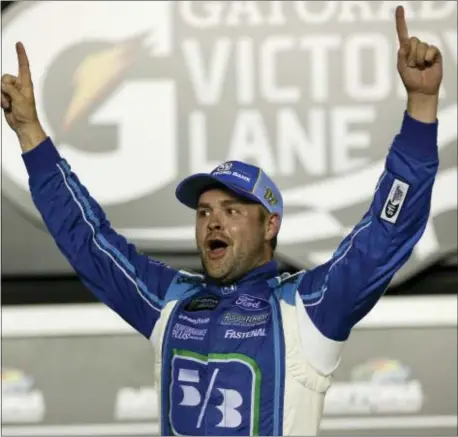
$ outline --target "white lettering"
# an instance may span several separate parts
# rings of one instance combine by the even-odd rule
[[[222,413],[222,420],[215,426],[220,427],[231,428],[235,428],[241,425],[242,421],[242,417],[240,413],[237,408],[241,406],[243,402],[243,399],[240,393],[236,390],[228,389],[216,388],[222,394],[223,400],[221,404],[215,407]]]
[[[209,160],[207,145],[208,139],[218,134],[214,123],[210,122],[215,116],[197,110],[190,114],[189,129],[189,167],[191,172],[209,172],[218,166],[222,160],[238,159],[253,162],[261,166],[272,175],[278,174],[288,176],[302,169],[307,175],[324,176],[337,172],[341,173],[359,167],[367,161],[360,156],[366,153],[362,150],[368,148],[371,141],[369,130],[357,131],[348,129],[351,123],[370,123],[375,121],[375,106],[335,106],[330,111],[314,106],[300,115],[291,108],[281,108],[276,111],[271,128],[271,135],[267,130],[263,114],[259,110],[246,109],[236,112],[235,126],[228,125],[229,140],[223,145],[228,154],[217,161]],[[355,149],[359,149],[356,156],[351,156]],[[234,175],[239,178],[244,175]],[[272,141],[276,143],[274,149]]]
[[[287,2],[275,0],[267,2],[249,1],[178,1],[180,16],[187,25],[202,29],[215,28],[219,26],[258,26],[262,25],[281,26],[287,24],[287,18],[296,18],[307,24],[320,24],[332,22],[345,23],[360,22],[391,22],[397,5],[403,5],[410,21],[438,21],[448,18],[456,11],[457,3],[453,1],[423,1],[419,2],[403,1],[394,2],[390,1],[373,2],[367,1],[347,1],[343,2],[331,1],[316,2],[302,1]],[[288,14],[284,15],[286,9]]]
[[[234,129],[229,148],[229,159],[237,159],[243,161],[257,161],[257,165],[261,167],[269,174],[274,172],[275,168],[275,162],[274,157],[271,152],[271,148],[269,144],[269,136],[261,113],[257,110],[241,110],[237,115]]]
[[[173,329],[172,333],[172,337],[175,338],[185,340],[191,339],[192,340],[203,340],[207,332],[207,329],[199,329],[180,324],[181,323],[176,323]]]
[[[446,18],[452,14],[456,10],[457,6],[457,1],[441,1],[443,2],[435,1],[422,1],[421,4],[420,15],[423,19],[428,20],[440,20]]]
[[[325,133],[325,114],[323,109],[312,109],[307,113],[308,117],[308,129],[306,133],[301,125],[301,121],[296,112],[290,109],[282,109],[279,113],[279,118],[278,123],[281,128],[277,129],[277,138],[279,165],[281,173],[285,175],[292,175],[297,171],[296,167],[300,164],[310,175],[320,176],[324,175],[326,171],[326,160]]]
[[[179,385],[183,393],[183,398],[179,405],[184,406],[193,407],[199,405],[201,401],[201,396],[197,388],[187,385]],[[200,378],[197,370],[183,369],[179,369],[178,381],[187,382],[193,382],[198,383]],[[188,375],[191,376],[192,374],[192,379],[187,377]]]
[[[311,75],[311,83],[308,90],[311,94],[314,101],[321,103],[326,101],[329,97],[329,53],[331,49],[336,49],[340,47],[342,40],[340,35],[335,35],[319,36],[313,35],[315,36],[306,37],[301,40],[301,47],[311,52],[310,60],[307,64]]]
[[[237,42],[236,61],[236,66],[237,84],[236,88],[237,92],[238,104],[243,105],[252,104],[254,100],[255,78],[255,71],[254,62],[255,58],[253,50],[253,38],[242,38]]]
[[[190,25],[199,28],[206,28],[218,25],[221,21],[222,12],[226,2],[224,1],[206,1],[202,2],[188,1],[180,1],[178,4],[182,19]],[[199,16],[195,14],[192,8],[194,4],[202,5],[204,16]]]
[[[300,18],[305,21],[311,23],[323,23],[329,20],[334,14],[339,6],[339,2],[332,1],[320,2],[294,1],[293,3],[295,7],[297,13]],[[323,8],[320,11],[312,11],[308,8],[314,6],[319,6]]]
[[[373,17],[371,6],[368,1],[345,1],[340,3],[341,11],[339,17],[339,21],[343,22],[370,21]]]
[[[90,154],[76,147],[72,147],[68,144],[61,144],[66,157],[76,170],[84,172],[86,182],[98,200],[106,206],[134,200],[160,189],[179,175],[175,163],[177,158],[176,135],[177,127],[175,123],[177,109],[176,105],[177,97],[175,84],[170,80],[152,82],[146,80],[126,81],[119,86],[117,90],[99,103],[94,112],[90,113],[88,123],[101,126],[116,126],[116,146],[102,153]],[[161,158],[161,164],[152,175],[149,162],[157,158],[157,152],[150,145],[161,144],[164,148]],[[132,162],[133,152],[138,156],[139,152],[145,159],[135,161],[135,166],[130,165],[126,167],[126,163]],[[144,129],[152,119],[162,127],[161,129]],[[112,187],[114,191],[103,189],[104,185],[100,183],[101,178]],[[101,169],[97,172],[86,170],[92,166]],[[136,103],[144,100],[146,95],[150,97],[141,106]],[[135,177],[136,183],[132,184],[127,181]],[[137,140],[131,143],[134,136]]]
[[[221,324],[224,325],[229,325],[244,326],[248,327],[266,323],[266,322],[269,317],[269,313],[265,313],[257,315],[247,315],[235,313],[226,313],[223,318]]]
[[[282,0],[273,0],[269,2],[268,3],[270,7],[270,15],[268,18],[268,23],[272,25],[282,25],[286,24],[287,21],[283,12],[283,8],[282,7],[284,3]]]
[[[182,314],[179,314],[178,318],[187,322],[194,324],[205,324],[209,323],[210,319],[209,317],[205,318],[192,318]]]
[[[237,172],[233,172],[232,175],[238,178],[245,180],[246,182],[250,182],[250,178],[241,174]]]
[[[350,36],[347,42],[344,46],[344,53],[345,81],[346,89],[350,97],[358,102],[373,101],[381,100],[387,97],[390,91],[390,79],[393,67],[391,63],[384,61],[390,58],[390,47],[386,39],[383,35],[376,33],[371,33],[367,34]],[[373,73],[373,77],[369,79],[372,82],[364,84],[363,76],[368,70],[367,66],[377,66],[369,69]],[[364,51],[372,54],[373,58],[372,62],[368,62],[367,58],[363,58]]]
[[[369,163],[369,158],[360,156],[350,156],[351,149],[359,149],[357,150],[367,149],[370,145],[370,132],[365,130],[353,131],[348,130],[351,123],[373,123],[376,118],[376,112],[374,107],[369,106],[352,107],[342,107],[336,108],[331,112],[332,122],[332,146],[333,144],[332,163],[333,171],[337,174],[360,168]]]
[[[230,329],[226,331],[225,336],[224,338],[235,339],[245,339],[255,337],[262,337],[266,336],[266,333],[265,328],[259,328],[254,330],[246,332],[240,332]]]
[[[399,5],[404,7],[406,17],[409,17],[409,20],[414,20],[417,15],[414,7],[413,6],[411,1],[398,1],[394,2],[389,0],[381,2],[379,11],[377,13],[377,20],[386,21],[392,21],[396,7]]]
[[[268,38],[261,47],[260,58],[260,72],[259,70],[261,91],[263,98],[270,103],[279,102],[293,103],[299,100],[300,96],[300,91],[298,87],[280,87],[278,83],[277,72],[278,66],[282,64],[278,60],[278,54],[294,47],[294,38],[291,36],[279,36],[274,38]]]
[[[259,10],[257,2],[253,1],[230,1],[230,7],[229,12],[226,19],[226,24],[230,26],[236,26],[242,24],[258,25],[263,23],[263,19]],[[246,17],[246,22],[241,19],[242,17]]]
[[[198,370],[180,368],[179,371],[178,376],[178,380],[182,382],[193,383],[198,383],[200,379]]]
[[[237,298],[235,302],[235,305],[245,309],[251,309],[258,310],[264,307],[268,307],[268,302],[263,299],[259,298],[254,298],[248,295],[242,294],[237,297]]]
[[[227,72],[232,50],[233,44],[230,38],[218,38],[215,42],[211,52],[208,68],[205,67],[203,57],[201,45],[197,40],[189,39],[183,42],[182,47],[184,59],[189,73],[196,99],[200,105],[215,105],[220,101],[225,78],[227,77]]]

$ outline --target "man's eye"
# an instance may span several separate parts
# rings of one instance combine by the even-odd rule
[[[234,215],[238,213],[238,211],[234,208],[228,208],[228,212],[230,215]]]
[[[206,210],[201,210],[197,211],[198,216],[201,217],[206,217],[208,215],[208,211]]]

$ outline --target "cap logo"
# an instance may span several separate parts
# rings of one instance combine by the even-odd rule
[[[232,164],[231,162],[227,162],[222,164],[216,168],[216,171],[228,171],[232,168]]]
[[[264,197],[268,203],[272,206],[276,204],[277,204],[278,201],[276,197],[270,188],[267,188],[265,192]]]

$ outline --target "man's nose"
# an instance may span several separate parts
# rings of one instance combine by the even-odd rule
[[[208,227],[210,230],[221,229],[223,228],[223,224],[222,219],[219,213],[215,212],[213,212],[210,217],[208,223]]]

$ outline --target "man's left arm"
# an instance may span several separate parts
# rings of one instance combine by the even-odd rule
[[[387,157],[385,170],[380,179],[370,207],[359,223],[342,242],[330,260],[305,274],[298,289],[300,298],[305,308],[307,320],[303,335],[309,339],[322,336],[324,344],[319,349],[334,348],[336,355],[353,328],[373,307],[385,291],[396,272],[405,264],[424,231],[428,220],[434,179],[438,168],[437,130],[438,122],[424,123],[414,119],[406,110],[400,133],[396,137]],[[312,348],[316,350],[320,339],[316,338],[314,343],[309,345],[308,350]],[[336,357],[330,356],[332,362]]]
[[[407,106],[399,134],[395,137],[386,159],[385,170],[380,178],[370,207],[359,223],[342,242],[333,256],[328,262],[304,274],[298,288],[296,301],[300,316],[302,340],[305,352],[311,364],[324,373],[331,373],[337,365],[342,348],[352,329],[374,306],[386,290],[396,272],[405,264],[423,233],[428,222],[433,186],[439,165],[437,139],[438,126],[437,113],[439,88],[442,78],[442,58],[438,49],[421,42],[416,38],[409,38],[403,8],[399,6],[396,11],[396,26],[400,44],[397,67],[407,91]]]

